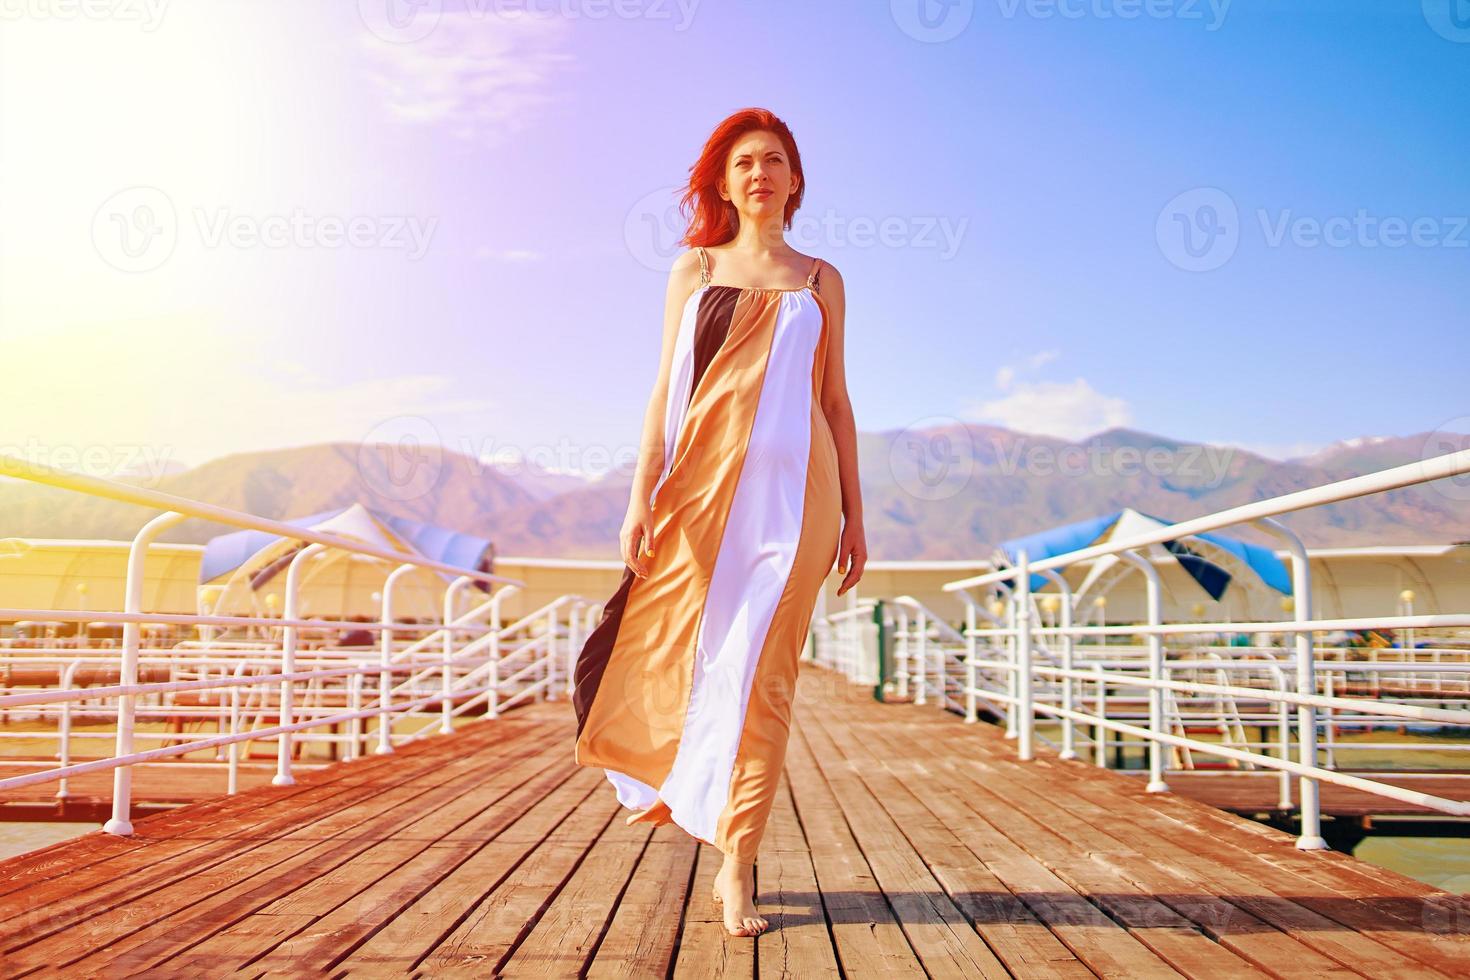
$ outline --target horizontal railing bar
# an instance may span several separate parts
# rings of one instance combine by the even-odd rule
[[[105,478],[67,471],[0,452],[0,475],[16,478],[94,496],[246,529],[265,531],[289,539],[307,541],[400,564],[408,564],[484,581],[524,586],[522,581],[464,568],[419,555],[408,555],[352,539],[324,533],[232,509]]]
[[[1152,740],[1198,751],[1203,754],[1220,755],[1288,771],[1304,777],[1354,788],[1375,795],[1388,797],[1461,816],[1470,816],[1470,802],[1452,800],[1357,777],[1334,770],[1308,767],[1290,760],[1233,749],[1227,746],[1196,740],[1166,732],[1151,732],[1145,728],[1050,705],[1036,704],[1036,710],[1138,736],[1145,742]]]

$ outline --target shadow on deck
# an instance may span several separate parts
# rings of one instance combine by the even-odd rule
[[[1470,906],[1466,900],[1338,853],[1297,851],[1290,836],[1173,794],[1147,794],[1135,780],[1039,750],[1037,760],[1021,764],[999,730],[929,708],[880,704],[830,671],[803,665],[786,773],[756,868],[758,900],[772,927],[757,939],[727,938],[707,896],[720,855],[674,826],[630,828],[603,774],[572,763],[574,723],[568,701],[538,704],[379,756],[304,775],[294,787],[264,787],[141,819],[132,838],[93,834],[0,863],[0,974],[21,975],[497,975],[738,976],[924,974],[959,976],[1470,976]]]

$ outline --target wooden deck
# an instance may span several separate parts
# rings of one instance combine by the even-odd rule
[[[880,704],[828,671],[803,666],[786,774],[756,870],[760,905],[772,928],[758,939],[727,938],[707,896],[719,855],[673,826],[629,828],[605,778],[571,763],[573,720],[567,701],[533,706],[380,756],[308,774],[292,787],[266,787],[142,819],[130,839],[94,834],[0,863],[0,974],[7,976],[490,976],[807,976],[1244,977],[1285,976],[1449,977],[1470,975],[1470,903],[1338,853],[1300,853],[1285,834],[1177,795],[1150,795],[1133,779],[1046,754],[1024,765],[998,730],[928,708]]]

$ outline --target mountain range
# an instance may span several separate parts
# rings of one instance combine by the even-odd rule
[[[1304,457],[1277,461],[1239,447],[1184,442],[1131,429],[1111,428],[1077,442],[986,425],[953,425],[860,434],[858,456],[870,559],[970,559],[987,557],[1000,541],[1128,507],[1174,522],[1470,447],[1470,436],[1445,432],[1345,440]],[[373,509],[489,537],[501,556],[614,558],[631,485],[626,475],[589,476],[491,464],[446,449],[333,443],[225,456],[195,467],[127,482],[276,519],[287,519],[360,502]],[[1469,480],[1422,484],[1292,514],[1283,519],[1310,547],[1423,544],[1470,540]],[[129,539],[150,515],[143,509],[20,481],[0,481],[0,536]],[[161,540],[201,542],[228,529],[194,519],[171,530]],[[1231,532],[1261,544],[1275,541],[1246,528]]]

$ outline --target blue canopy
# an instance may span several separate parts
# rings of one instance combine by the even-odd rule
[[[1030,561],[1066,554],[1111,539],[1110,531],[1128,513],[1139,515],[1160,526],[1166,526],[1174,522],[1127,508],[1106,515],[1087,519],[1003,542],[1001,547],[1007,562],[1013,565],[1024,548]],[[1288,569],[1272,550],[1215,532],[1203,532],[1185,537],[1204,540],[1236,556],[1267,586],[1285,595],[1292,594],[1291,576]],[[1177,539],[1161,542],[1176,558],[1181,566],[1211,597],[1218,600],[1224,593],[1232,578],[1227,570]],[[1031,574],[1030,588],[1034,592],[1044,588],[1049,580],[1041,574]]]

